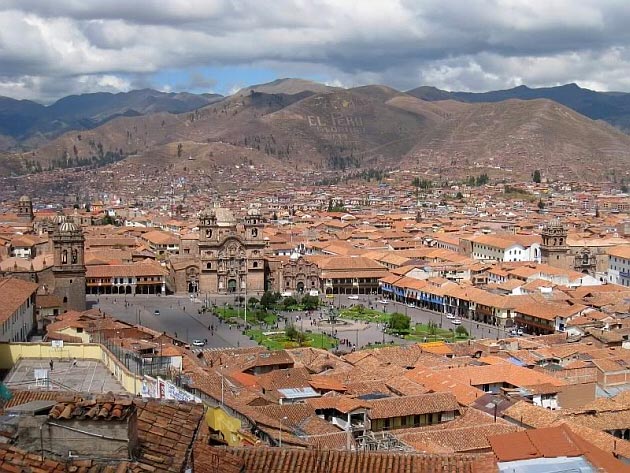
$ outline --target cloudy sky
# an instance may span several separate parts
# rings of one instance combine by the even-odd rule
[[[630,91],[630,2],[624,0],[229,0],[0,0],[0,95],[49,102],[66,94],[99,91],[124,91],[141,87],[227,94],[244,86],[285,77],[302,77],[345,87],[378,82],[404,90],[423,84],[452,90],[484,91],[521,85],[547,86],[573,82],[592,89]]]

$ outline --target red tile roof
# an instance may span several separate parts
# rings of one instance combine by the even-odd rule
[[[563,424],[558,426],[511,433],[488,438],[498,461],[505,462],[537,458],[572,457],[583,456],[600,471],[615,473],[630,472],[630,467],[615,458],[612,454],[597,447],[576,434],[567,426]]]
[[[498,471],[494,457],[488,454],[476,455],[433,455],[392,452],[381,452],[375,453],[312,449],[242,448],[232,448],[230,449],[220,449],[213,469],[204,470],[196,469],[196,473],[233,473],[232,466],[223,467],[224,463],[233,465],[235,457],[242,459],[244,468],[240,471],[247,473],[344,473],[350,472],[381,473],[459,473],[493,473]],[[230,455],[224,460],[223,453]]]

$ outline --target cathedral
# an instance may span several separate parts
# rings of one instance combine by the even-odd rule
[[[237,220],[229,209],[217,207],[203,212],[199,218],[199,235],[191,238],[182,236],[179,256],[171,257],[171,272],[176,292],[184,292],[206,294],[261,294],[264,290],[264,281],[265,275],[264,258],[263,220],[258,209],[250,209],[242,219]]]
[[[86,309],[86,268],[84,262],[84,237],[82,229],[74,223],[67,221],[64,216],[59,215],[53,219],[40,220],[36,225],[32,202],[28,196],[22,196],[17,203],[16,223],[13,228],[21,229],[26,236],[32,234],[35,226],[39,227],[40,231],[41,249],[36,253],[32,252],[26,256],[10,256],[0,262],[0,277],[14,277],[34,282],[40,285],[38,294],[51,294],[58,297],[63,311],[72,310],[82,311]]]
[[[572,238],[568,233],[568,228],[555,218],[544,226],[541,233],[542,241],[541,248],[541,262],[560,269],[571,270],[602,279],[602,274],[608,269],[608,256],[607,251],[609,247],[619,244],[619,242],[604,238],[588,239]]]

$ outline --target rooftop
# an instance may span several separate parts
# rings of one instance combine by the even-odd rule
[[[127,393],[122,385],[113,377],[109,371],[100,361],[90,360],[77,360],[74,366],[72,360],[53,360],[53,368],[51,372],[48,360],[21,358],[4,380],[7,387],[11,390],[52,390],[97,393]]]

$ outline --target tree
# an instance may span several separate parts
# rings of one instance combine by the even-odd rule
[[[461,191],[459,191],[458,193],[457,191],[456,197],[458,200],[462,200],[463,199],[463,195]]]
[[[318,297],[316,296],[312,296],[307,294],[303,296],[301,300],[301,304],[304,310],[316,310],[319,305],[320,301]]]
[[[288,325],[285,329],[285,336],[291,341],[295,341],[298,337],[299,331],[292,325]]]
[[[436,336],[438,332],[438,328],[437,323],[433,321],[429,321],[427,325],[427,333],[432,337],[436,337]]]
[[[183,147],[182,143],[179,143],[177,147],[177,156],[179,159],[182,155]]]
[[[458,336],[463,337],[464,337],[468,336],[468,332],[464,326],[463,325],[459,325],[456,329],[455,332]]]
[[[248,305],[251,306],[256,306],[259,302],[259,300],[255,297],[250,297],[248,301]]]
[[[262,296],[260,300],[260,304],[263,309],[267,310],[269,309],[275,304],[276,300],[273,293],[266,291]]]
[[[540,199],[537,205],[540,210],[543,210],[545,207],[545,203],[541,200],[543,199]]]
[[[409,330],[410,326],[410,317],[403,314],[395,312],[390,316],[389,325],[390,329],[395,332],[400,332],[404,331]]]
[[[297,301],[294,297],[290,296],[285,298],[284,298],[282,302],[282,305],[285,310],[287,310],[291,307],[293,307],[297,305]]]
[[[536,183],[541,183],[541,175],[540,170],[535,170],[533,173],[533,182]]]

